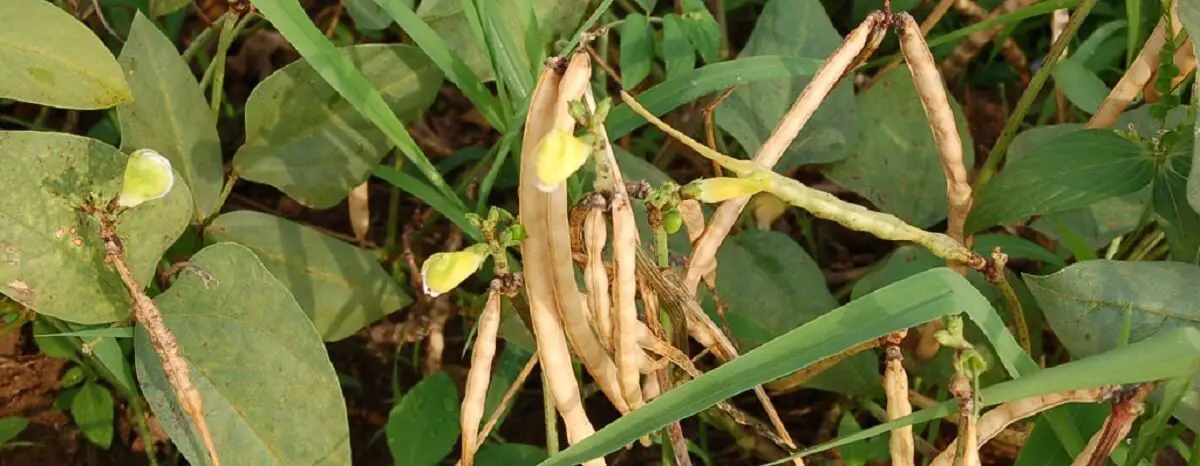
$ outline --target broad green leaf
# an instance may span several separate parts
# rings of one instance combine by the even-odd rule
[[[482,466],[533,466],[547,458],[547,453],[543,448],[531,445],[512,443],[485,443],[476,454],[475,464]]]
[[[771,55],[785,56],[823,61],[839,46],[841,39],[818,0],[772,0],[766,4],[746,45],[739,54],[740,59]],[[717,109],[715,116],[716,123],[742,146],[748,154],[755,154],[816,72],[815,68],[807,73],[749,83],[744,81]],[[781,172],[802,164],[827,163],[842,159],[849,155],[858,136],[859,127],[853,88],[848,78],[828,96],[786,152],[776,168]]]
[[[628,90],[634,88],[649,76],[655,56],[655,44],[653,38],[653,30],[645,16],[641,14],[631,14],[626,16],[620,30],[620,70],[623,89]]]
[[[883,436],[842,446],[838,451],[844,466],[863,466],[876,462],[885,462],[890,459],[888,442]],[[843,414],[838,426],[837,436],[841,437],[860,432],[862,429],[855,419],[852,412],[848,411]]]
[[[461,202],[407,131],[397,115],[390,109],[380,93],[358,69],[350,58],[340,52],[314,25],[298,2],[283,0],[252,0],[254,5],[296,49],[317,72],[326,81],[361,114],[377,126],[409,161],[444,195],[461,207]]]
[[[28,418],[12,416],[8,417],[0,418],[0,447],[18,436],[28,425]]]
[[[406,306],[412,301],[370,253],[310,228],[283,218],[252,211],[235,211],[218,216],[206,231],[209,240],[215,242],[229,241],[238,243],[251,249],[272,273],[291,293],[326,341],[335,341],[348,337],[367,325]]]
[[[1034,214],[1062,212],[1091,205],[1103,200],[1137,192],[1150,184],[1155,171],[1154,162],[1138,144],[1107,129],[1093,129],[1067,133],[1040,145],[1026,156],[1010,163],[980,195],[968,219],[966,229],[970,234],[991,226],[1017,221]]]
[[[71,414],[74,421],[88,440],[104,449],[108,449],[112,441],[114,430],[114,402],[111,394],[107,389],[95,382],[86,382],[74,396],[71,406]]]
[[[1192,164],[1186,185],[1186,198],[1194,212],[1200,213],[1200,138],[1194,138],[1195,132],[1200,132],[1200,118],[1196,118],[1193,124],[1194,126],[1192,157]],[[1194,81],[1193,88],[1193,105],[1200,108],[1200,81]],[[1200,16],[1200,9],[1193,5],[1185,8],[1195,10],[1194,14]],[[1200,41],[1192,41],[1196,47],[1198,56],[1200,54]],[[1200,28],[1200,17],[1194,18],[1196,28]],[[1200,36],[1193,35],[1192,37],[1200,37]]]
[[[1154,206],[1154,214],[1168,241],[1171,259],[1192,264],[1200,264],[1200,213],[1193,209],[1187,198],[1188,175],[1194,162],[1191,152],[1193,143],[1189,125],[1182,134],[1186,135],[1176,147],[1168,148],[1167,160],[1154,181],[1152,202]]]
[[[720,44],[720,32],[718,24],[702,0],[684,0],[682,17],[684,30],[690,42],[706,64],[717,62]]]
[[[662,115],[686,103],[708,94],[723,90],[735,84],[744,85],[766,79],[810,75],[816,72],[821,64],[821,59],[778,56],[761,56],[727,61],[706,66],[665,81],[637,95],[638,102],[655,115]],[[614,108],[606,122],[609,138],[618,139],[648,122],[637,115],[624,104]]]
[[[439,371],[423,379],[408,392],[390,412],[386,429],[387,441],[395,466],[434,466],[451,453],[459,436],[459,404],[458,393],[453,381],[445,372]]]
[[[204,413],[223,464],[268,465],[345,465],[351,462],[346,410],[335,373],[319,335],[287,290],[246,247],[223,242],[208,247],[191,257],[192,263],[212,276],[208,283],[196,273],[184,271],[167,291],[154,298],[168,326],[175,333],[181,353],[188,362],[190,377],[203,399]],[[135,336],[135,362],[139,383],[157,419],[191,465],[210,465],[206,451],[190,420],[178,406],[174,392],[165,378],[159,357],[151,347],[145,330],[139,326]]]
[[[1132,194],[1106,199],[1081,208],[1043,215],[1029,226],[1055,240],[1068,242],[1074,237],[1081,239],[1090,250],[1102,247],[1116,237],[1132,231],[1136,226],[1140,216],[1150,198],[1150,188]],[[1017,135],[1010,147],[1007,158],[1008,163],[1012,164],[1035,152],[1042,145],[1064,135],[1083,130],[1083,124],[1060,124],[1032,128]],[[1136,118],[1130,111],[1114,126],[1125,127]]]
[[[1070,103],[1088,114],[1093,114],[1108,95],[1110,90],[1103,80],[1093,72],[1085,67],[1080,61],[1068,59],[1061,61],[1055,65],[1052,73],[1055,80]]]
[[[276,186],[290,197],[307,206],[320,209],[330,208],[343,201],[350,191],[369,177],[371,171],[394,145],[388,137],[344,99],[303,59],[278,70],[255,88],[246,105],[246,141],[233,159],[234,170],[244,179]],[[389,109],[405,121],[413,119],[429,106],[437,95],[441,74],[419,49],[404,45],[369,44],[343,48],[338,51],[355,65],[380,92]]]
[[[1102,353],[1121,346],[1122,336],[1127,334],[1130,342],[1140,341],[1176,328],[1196,329],[1200,324],[1200,309],[1195,304],[1200,301],[1200,292],[1194,284],[1200,283],[1200,266],[1175,262],[1136,262],[1094,260],[1077,263],[1048,276],[1025,275],[1025,280],[1037,300],[1057,338],[1072,355],[1078,358]],[[1192,396],[1185,399],[1180,411],[1196,413],[1197,401],[1194,391]],[[1200,417],[1183,415],[1181,419],[1196,427]]]
[[[203,222],[217,210],[224,177],[221,147],[216,127],[216,121],[191,69],[181,58],[173,43],[161,33],[155,23],[139,13],[135,19],[130,33],[119,59],[129,81],[135,100],[117,107],[122,137],[122,151],[129,153],[142,149],[151,149],[165,156],[182,176],[191,191],[193,199],[193,223]]]
[[[839,304],[828,291],[824,276],[816,262],[794,241],[782,233],[760,230],[750,230],[729,238],[721,247],[717,256],[718,270],[717,293],[729,307],[725,312],[734,338],[743,352],[753,349],[836,308]],[[871,395],[879,389],[877,357],[864,353],[851,358],[816,377],[806,386],[852,395]],[[713,312],[712,318],[720,323],[720,317]]]
[[[0,5],[0,81],[0,97],[65,109],[84,110],[104,109],[134,99],[120,67],[110,52],[90,28],[53,3],[42,0],[4,0]]]
[[[376,31],[385,29],[391,25],[393,21],[391,17],[376,3],[372,0],[341,0],[342,5],[344,5],[346,11],[353,21],[356,29],[363,31]]]
[[[678,14],[670,13],[663,16],[662,29],[662,40],[659,46],[658,54],[663,60],[665,65],[667,79],[676,78],[687,72],[692,71],[695,67],[696,52],[688,41],[683,20]]]
[[[863,130],[857,134],[858,145],[849,157],[824,168],[824,173],[832,180],[866,198],[880,210],[894,215],[918,227],[930,227],[946,217],[945,178],[930,128],[907,67],[900,66],[892,70],[873,86],[856,97],[859,121]],[[956,125],[962,140],[964,165],[971,168],[974,160],[973,143],[960,107],[951,99]]]
[[[69,321],[87,324],[111,322],[126,317],[130,311],[128,293],[114,269],[104,263],[104,246],[100,241],[97,221],[79,211],[88,195],[94,193],[99,202],[106,203],[119,193],[127,155],[93,139],[62,133],[23,131],[0,131],[0,183],[11,195],[0,196],[0,279],[0,292],[38,312]],[[146,203],[122,214],[118,223],[118,233],[125,240],[126,261],[138,283],[148,284],[162,255],[186,227],[191,211],[191,196],[185,182],[178,182],[166,198]]]
[[[1200,290],[1194,285],[1200,282],[1200,267],[1174,262],[1135,262],[1094,260],[1074,264],[1054,274],[1043,276],[1025,274],[1024,279],[1046,315],[1046,319],[1063,345],[1076,357],[1086,357],[1116,348],[1124,326],[1128,321],[1130,341],[1137,341],[1175,327],[1194,327],[1200,324]]]
[[[157,17],[164,16],[184,8],[191,3],[192,0],[149,0],[149,12],[152,17]]]
[[[962,277],[945,267],[918,274],[883,288],[868,296],[852,301],[741,356],[665,393],[641,408],[621,417],[589,437],[541,463],[542,466],[574,465],[588,459],[614,451],[646,434],[712,406],[720,401],[808,366],[821,359],[836,354],[861,342],[880,337],[898,329],[912,327],[951,314],[967,311],[984,330],[1001,354],[1019,354],[1020,350],[983,297]],[[1004,368],[1011,372],[1036,370],[1036,365],[1026,357],[1024,361],[1004,359]]]

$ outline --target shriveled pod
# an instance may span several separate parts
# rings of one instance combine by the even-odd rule
[[[479,428],[484,412],[491,373],[492,362],[496,352],[496,341],[501,319],[501,293],[494,289],[489,292],[487,301],[478,320],[476,337],[472,349],[471,365],[468,375],[460,414],[462,454],[461,461],[462,466],[472,466],[479,439]]]
[[[587,260],[584,271],[584,280],[588,290],[588,301],[590,313],[594,320],[594,325],[603,344],[609,348],[613,348],[613,328],[610,291],[608,278],[603,257],[603,251],[607,242],[607,223],[604,213],[599,209],[591,209],[586,215],[583,227],[583,239]]]

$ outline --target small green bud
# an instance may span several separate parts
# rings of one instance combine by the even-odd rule
[[[140,149],[131,154],[124,171],[122,190],[118,198],[118,205],[127,208],[132,208],[145,202],[165,197],[171,190],[175,180],[170,161],[160,154],[150,149]]]
[[[544,192],[554,192],[573,174],[583,166],[592,154],[592,146],[579,138],[559,129],[554,129],[539,142],[534,154],[536,166],[537,188]]]
[[[668,235],[672,235],[678,232],[682,225],[683,219],[679,212],[675,209],[672,209],[663,215],[663,226],[664,230]]]
[[[445,252],[432,255],[422,264],[421,273],[423,287],[426,294],[432,297],[436,297],[455,288],[478,270],[488,255],[487,244],[479,243],[457,252]]]
[[[468,223],[475,228],[479,230],[483,230],[484,219],[480,216],[476,214],[468,212],[464,215]]]
[[[585,104],[582,100],[576,100],[568,102],[568,113],[581,125],[587,126],[589,113]]]
[[[85,375],[83,369],[78,366],[74,366],[63,373],[61,384],[63,388],[71,387],[77,385],[85,379]]]
[[[598,102],[592,117],[592,124],[597,125],[603,124],[611,110],[612,106],[612,99],[607,97]]]
[[[520,244],[527,236],[524,226],[520,224],[514,224],[504,230],[501,234],[502,247],[511,247]]]

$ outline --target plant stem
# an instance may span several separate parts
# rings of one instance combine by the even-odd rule
[[[999,138],[992,149],[974,184],[974,188],[978,196],[982,196],[987,186],[1007,152],[1009,146],[1015,138],[1017,132],[1042,88],[1051,76],[1052,71],[1081,25],[1096,4],[1098,0],[1083,0],[1073,14],[1061,36],[1055,41],[1047,55],[1043,66],[1039,69],[1018,101],[1015,110],[1006,123]]]
[[[231,171],[219,195],[218,201],[214,210],[215,211],[209,213],[210,217],[215,215],[221,211],[221,209],[230,195],[234,186],[239,179],[239,174],[235,171]]]
[[[397,252],[396,245],[396,239],[399,232],[399,208],[401,189],[393,184],[389,197],[389,204],[384,251],[390,257]],[[394,160],[392,166],[398,172],[400,172],[406,159],[398,154],[393,154]]]
[[[543,371],[543,403],[547,453],[552,456],[559,451],[559,441],[557,427],[557,419],[555,403],[549,388],[550,385]]]
[[[218,42],[217,49],[212,68],[213,74],[210,102],[211,110],[215,119],[220,117],[220,108],[223,98],[223,88],[225,73],[226,57],[233,40],[236,36],[236,29],[240,29],[245,23],[245,19],[234,21],[227,19],[223,22]],[[228,12],[222,17],[229,17],[234,13]]]
[[[190,62],[199,50],[205,46],[212,35],[215,28],[221,26],[226,19],[226,15],[222,15],[199,34],[195,37],[182,54],[181,57],[185,63]]]

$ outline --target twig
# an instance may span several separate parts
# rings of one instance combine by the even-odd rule
[[[1007,279],[1005,268],[1008,258],[1006,254],[1002,253],[1000,247],[996,247],[992,255],[996,272],[992,278],[1004,296],[1012,315],[1014,332],[1020,345],[1027,355],[1033,356],[1030,331],[1024,315],[1023,307],[1011,284]]]
[[[1102,128],[1108,128],[1112,126],[1145,85],[1149,82],[1160,61],[1159,54],[1167,39],[1168,34],[1166,30],[1167,24],[1166,20],[1160,19],[1155,28],[1144,44],[1135,61],[1129,65],[1125,73],[1086,124],[1087,129]],[[1172,8],[1172,20],[1176,11]]]
[[[861,52],[871,44],[877,44],[882,40],[888,20],[884,13],[874,12],[849,34],[843,43],[825,62],[799,96],[791,108],[760,148],[754,159],[755,162],[768,170],[776,164],[826,97],[840,81],[841,77],[858,58]],[[694,244],[683,284],[688,292],[694,294],[702,277],[716,269],[715,255],[745,206],[749,201],[749,196],[726,201],[717,210],[704,233]],[[628,102],[634,100],[622,91],[622,97]]]
[[[818,217],[833,221],[851,229],[870,233],[882,239],[913,242],[926,248],[936,256],[949,261],[960,261],[977,270],[984,270],[988,261],[945,234],[927,232],[906,223],[893,215],[872,211],[862,206],[844,201],[828,193],[811,188],[795,180],[781,175],[755,162],[736,159],[710,149],[671,127],[648,111],[626,93],[622,92],[621,96],[631,109],[668,135],[680,141],[703,156],[720,164],[725,168],[744,178],[755,178],[761,183],[764,191],[773,194],[789,204],[803,209]],[[721,205],[727,205],[735,199]]]
[[[134,319],[147,331],[153,349],[160,359],[166,377],[175,392],[180,407],[196,426],[197,432],[208,451],[210,460],[214,466],[221,465],[213,438],[205,419],[202,399],[199,392],[190,379],[188,363],[183,357],[174,334],[165,323],[163,316],[152,299],[143,292],[125,261],[125,246],[117,231],[117,219],[113,211],[116,206],[115,199],[104,211],[94,207],[87,208],[100,222],[100,237],[105,245],[105,262],[113,266],[130,294]]]
[[[947,80],[953,80],[966,69],[967,64],[982,50],[984,45],[991,41],[1003,30],[1005,26],[998,26],[972,33],[967,39],[956,46],[951,55],[941,66],[942,73]],[[1007,0],[991,12],[986,19],[992,19],[1019,10],[1035,3],[1038,0]],[[977,13],[968,5],[957,5],[962,9]],[[1025,61],[1022,53],[1017,64]],[[1006,58],[1009,58],[1010,53],[1006,53]]]
[[[1113,407],[1111,413],[1104,423],[1102,427],[1090,440],[1084,450],[1075,459],[1071,466],[1103,466],[1115,448],[1129,433],[1135,420],[1143,413],[1145,400],[1156,389],[1157,383],[1147,383],[1138,386],[1132,392],[1123,394]]]
[[[903,355],[899,345],[907,335],[907,329],[882,338],[885,342],[885,360],[886,367],[883,381],[887,402],[887,417],[889,421],[902,418],[912,413],[912,408],[908,394],[909,390],[908,377],[903,365]],[[893,466],[915,466],[915,445],[912,426],[905,426],[891,431],[889,442],[889,449]]]
[[[1005,403],[990,410],[978,419],[978,443],[982,445],[999,436],[1012,424],[1068,403],[1096,403],[1106,400],[1116,393],[1118,386],[1106,386],[1088,389],[1068,391],[1019,399]],[[954,440],[929,466],[949,466],[953,463],[958,440]]]

